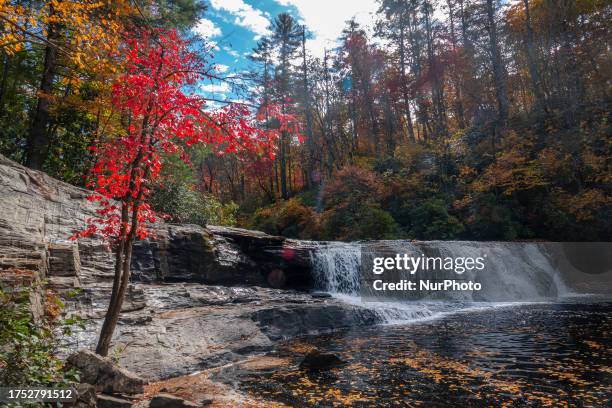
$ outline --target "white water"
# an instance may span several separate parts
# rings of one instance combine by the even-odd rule
[[[569,293],[559,273],[551,263],[544,247],[535,243],[521,243],[436,241],[415,243],[407,241],[380,241],[369,243],[342,243],[338,242],[322,243],[314,250],[312,258],[316,287],[347,303],[374,310],[386,323],[395,324],[433,319],[452,313],[512,306],[533,302],[551,301]],[[360,295],[362,251],[379,254],[407,253],[411,256],[417,257],[421,255],[447,257],[478,257],[486,254],[486,268],[477,274],[472,272],[465,272],[460,278],[482,282],[483,290],[475,294],[469,291],[457,292],[440,292],[433,294],[421,294],[421,298],[401,299],[380,297],[375,301],[363,299]],[[419,271],[420,278],[441,278],[439,271]]]

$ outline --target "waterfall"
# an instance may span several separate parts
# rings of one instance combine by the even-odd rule
[[[358,296],[360,288],[361,245],[357,243],[351,243],[331,242],[320,244],[315,250],[312,258],[313,270],[316,288],[335,294],[343,294],[353,296]]]
[[[316,289],[325,291],[346,302],[359,305],[376,311],[388,322],[400,322],[434,317],[447,312],[477,308],[488,308],[527,302],[553,300],[570,293],[565,284],[548,251],[550,244],[526,243],[441,241],[416,242],[407,241],[373,241],[350,243],[332,242],[318,243],[312,254],[312,265]],[[366,285],[360,270],[363,260],[373,256],[390,255],[397,253],[406,253],[414,257],[424,256],[445,258],[474,257],[484,256],[486,260],[486,267],[481,271],[469,271],[457,276],[454,272],[435,270],[419,271],[416,276],[420,279],[438,280],[458,277],[463,280],[473,280],[482,283],[483,290],[477,292],[465,291],[446,291],[431,293],[404,293],[397,295],[385,293],[373,299],[363,298],[362,285]]]

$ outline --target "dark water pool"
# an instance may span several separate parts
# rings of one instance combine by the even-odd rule
[[[247,372],[239,379],[242,388],[257,395],[295,407],[324,407],[341,406],[370,407],[420,406],[429,407],[604,407],[609,406],[612,393],[612,302],[582,303],[536,304],[451,315],[441,319],[415,324],[364,328],[282,343],[274,356],[288,358],[289,364],[264,372]],[[327,371],[316,372],[301,370],[298,366],[301,357],[312,347],[338,355],[346,364]]]

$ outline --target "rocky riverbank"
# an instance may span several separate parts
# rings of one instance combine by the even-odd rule
[[[348,305],[331,298],[318,298],[298,291],[258,287],[234,287],[214,286],[190,283],[175,283],[171,284],[134,284],[130,293],[130,301],[119,322],[113,345],[114,354],[123,366],[148,380],[157,380],[191,373],[235,362],[255,354],[271,350],[277,340],[380,322],[379,317],[370,310]],[[82,293],[75,304],[81,315],[88,317],[87,329],[79,334],[70,344],[70,348],[90,347],[94,344],[105,306],[103,294],[97,288],[95,294],[87,290]]]
[[[132,281],[112,347],[112,355],[122,365],[148,381],[161,380],[250,360],[253,356],[270,350],[277,340],[354,326],[374,324],[380,321],[373,312],[332,299],[313,296],[306,291],[312,285],[311,254],[316,244],[271,236],[260,232],[231,228],[188,225],[171,225],[160,222],[153,226],[153,237],[136,243],[132,268]],[[86,318],[86,329],[66,339],[66,354],[77,349],[93,347],[109,297],[113,271],[113,256],[105,242],[94,239],[68,240],[77,231],[83,229],[88,219],[95,216],[95,206],[86,199],[88,191],[58,181],[41,172],[31,170],[0,156],[0,247],[0,281],[5,285],[28,284],[43,280],[60,295],[77,288],[81,292],[67,303],[68,311]],[[34,315],[42,314],[42,296],[35,293],[32,301]]]

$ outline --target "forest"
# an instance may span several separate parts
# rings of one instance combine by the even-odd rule
[[[249,54],[249,70],[225,73],[215,66],[214,47],[193,32],[194,24],[210,11],[208,4],[195,0],[0,0],[0,154],[75,185],[94,189],[110,222],[88,231],[122,236],[132,210],[132,236],[139,233],[135,222],[154,221],[156,213],[172,222],[238,226],[294,238],[333,240],[389,239],[608,241],[612,235],[610,92],[610,18],[612,7],[606,0],[380,0],[370,28],[350,19],[334,45],[318,56],[308,48],[309,28],[289,12],[271,16],[269,32]],[[196,90],[203,78],[229,84],[236,100],[213,101]],[[109,199],[127,202],[124,215],[108,216],[119,210]]]

